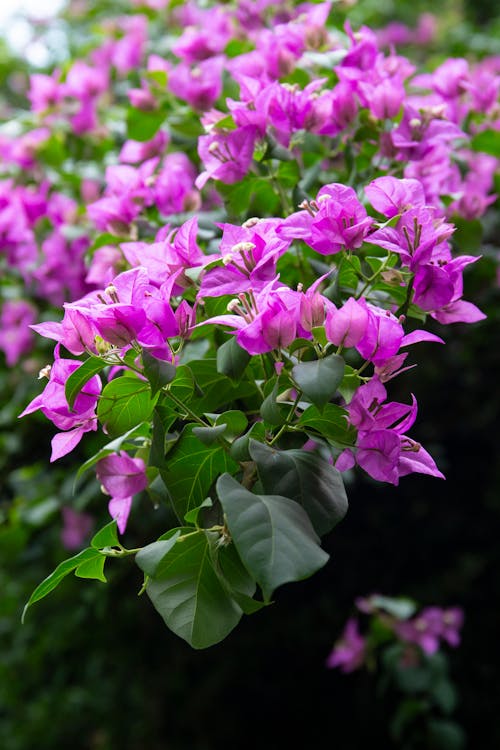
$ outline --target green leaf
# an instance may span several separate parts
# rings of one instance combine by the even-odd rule
[[[252,599],[256,589],[256,584],[254,579],[250,575],[244,566],[239,556],[234,544],[230,544],[217,547],[215,558],[215,568],[218,573],[223,584],[227,589],[230,595],[237,603],[241,608],[245,614],[252,614],[263,608],[268,603]]]
[[[125,377],[118,377],[110,381],[103,390],[98,403],[97,414],[99,420],[109,435],[121,435],[139,424],[150,418],[156,401],[151,396],[151,390],[149,384],[132,375]]]
[[[152,577],[157,575],[163,560],[167,555],[176,543],[181,533],[182,529],[176,529],[173,534],[169,539],[156,541],[142,548],[135,556],[135,561],[139,568],[147,575]]]
[[[456,231],[453,236],[452,241],[460,253],[470,253],[474,254],[480,252],[483,240],[483,223],[478,219],[469,221],[458,215],[454,215],[453,220],[456,227]]]
[[[142,360],[144,368],[144,373],[150,384],[151,390],[153,396],[164,386],[173,381],[176,375],[176,367],[171,363],[158,359],[150,354],[147,350],[143,350],[142,355]]]
[[[291,375],[293,379],[304,395],[308,398],[317,406],[321,408],[328,402],[337,391],[344,375],[345,363],[342,357],[336,354],[332,354],[324,358],[310,362],[303,362],[296,365],[292,368]]]
[[[431,750],[465,750],[467,743],[467,739],[461,726],[454,722],[448,720],[433,718],[428,721],[427,747]]]
[[[183,519],[190,510],[199,506],[208,495],[212,484],[221,473],[228,471],[234,474],[239,468],[219,444],[211,445],[205,445],[193,433],[193,424],[186,426],[179,440],[169,454],[166,468],[160,471],[175,511],[179,519]]]
[[[260,414],[266,423],[272,426],[279,426],[285,423],[289,409],[284,407],[277,402],[278,390],[279,385],[277,380],[272,390],[264,400],[261,405],[260,410]]]
[[[231,405],[235,401],[258,395],[258,390],[253,379],[249,380],[243,379],[236,383],[218,372],[215,358],[206,358],[208,359],[191,361],[190,365],[196,384],[199,390],[199,395],[195,394],[190,406],[197,414],[212,413],[226,405]]]
[[[76,369],[68,378],[65,385],[65,394],[70,409],[72,410],[76,399],[78,395],[89,380],[104,369],[108,364],[102,359],[97,357],[91,356]]]
[[[130,107],[127,113],[127,138],[142,142],[151,140],[165,120],[166,114],[163,110],[145,111]]]
[[[265,600],[269,601],[274,590],[282,584],[307,578],[324,565],[330,556],[320,547],[318,538],[307,515],[301,506],[293,500],[276,495],[256,495],[244,488],[228,474],[224,474],[217,482],[217,492],[223,507],[229,531],[241,559],[249,573],[258,583],[262,590]]]
[[[217,443],[218,439],[225,432],[227,428],[226,424],[219,424],[221,425],[203,427],[201,426],[197,426],[193,427],[193,434],[203,443],[209,446]]]
[[[248,425],[248,420],[245,414],[239,410],[229,410],[217,416],[215,421],[215,425],[225,425],[226,427],[224,434],[226,440],[232,441],[244,432]]]
[[[22,616],[22,622],[24,622],[25,616],[28,609],[31,605],[45,597],[58,586],[61,581],[70,573],[77,569],[82,564],[94,558],[97,553],[95,549],[91,548],[86,548],[74,556],[64,561],[57,566],[55,570],[40,583],[33,592],[24,608]]]
[[[500,159],[500,132],[493,130],[485,130],[475,135],[471,140],[470,146],[474,151],[487,153]]]
[[[208,508],[213,506],[213,502],[211,498],[208,497],[202,502],[200,506],[191,510],[185,514],[184,520],[189,524],[198,525],[198,519],[201,512],[203,508]]]
[[[117,534],[117,527],[116,522],[114,519],[96,533],[91,540],[91,547],[98,549],[117,546],[119,542]]]
[[[280,495],[298,502],[306,511],[317,534],[321,536],[332,530],[345,516],[348,506],[347,498],[340,472],[333,467],[323,458],[313,453],[301,450],[280,451],[251,439],[250,444],[250,452],[252,459],[256,462],[260,479],[265,493],[271,495]]]
[[[209,536],[206,532],[198,532],[176,541],[172,549],[161,559],[161,574],[149,579],[146,589],[148,596],[168,627],[177,635],[185,640],[195,649],[207,648],[223,640],[237,625],[243,613],[241,608],[228,593],[213,566]]]
[[[75,575],[81,578],[96,579],[104,582],[108,582],[104,574],[104,566],[106,561],[106,557],[107,556],[93,549],[94,555],[88,559],[80,563],[75,570]]]
[[[246,434],[236,439],[232,444],[230,450],[230,454],[233,459],[237,461],[250,461],[251,457],[249,451],[249,443],[251,438],[263,442],[265,438],[265,425],[261,422],[255,422],[250,428]]]
[[[171,392],[181,401],[186,404],[191,400],[195,389],[195,386],[192,372],[189,366],[185,365],[179,365],[176,370],[176,374],[174,379],[168,386],[167,392]]]
[[[246,351],[238,345],[235,337],[232,337],[220,346],[217,351],[216,363],[218,372],[234,380],[238,380],[242,375],[251,357]]]
[[[287,160],[280,163],[277,173],[277,178],[282,186],[286,188],[294,188],[298,183],[300,179],[300,170],[297,161],[293,160]]]
[[[359,376],[352,367],[346,365],[343,378],[338,388],[339,393],[341,394],[347,404],[349,404],[354,394],[362,382]]]
[[[354,445],[356,440],[356,429],[349,424],[347,411],[340,406],[333,404],[326,404],[321,411],[314,405],[309,406],[302,414],[298,421],[297,426],[304,428],[309,432],[311,431],[326,439],[341,449]]]

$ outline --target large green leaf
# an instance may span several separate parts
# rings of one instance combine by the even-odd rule
[[[194,424],[186,426],[179,440],[168,456],[166,467],[160,471],[163,480],[165,484],[177,516],[182,520],[187,512],[201,504],[207,496],[212,485],[219,475],[227,471],[233,473],[237,471],[238,466],[226,453],[218,443],[208,445],[200,441],[193,433]]]
[[[327,553],[321,549],[318,538],[304,509],[296,501],[277,495],[257,495],[246,489],[227,473],[217,480],[217,492],[225,513],[228,528],[241,560],[251,575],[261,587],[265,600],[268,601],[277,587],[287,582],[301,580],[310,576],[325,564],[329,557]]]
[[[155,403],[148,383],[134,376],[114,378],[105,386],[98,403],[97,415],[100,422],[110,435],[120,435],[130,430],[140,423],[150,419]]]
[[[296,365],[292,368],[291,374],[294,381],[304,394],[307,397],[317,406],[321,408],[329,401],[336,392],[344,376],[345,363],[342,357],[336,354],[332,354],[324,358],[309,362],[303,362]]]
[[[161,574],[148,580],[146,591],[156,609],[173,632],[185,640],[195,649],[207,648],[223,640],[238,623],[244,612],[227,591],[213,565],[211,551],[211,542],[207,533],[200,531],[176,541],[172,548],[161,560]]]
[[[71,410],[78,395],[89,380],[104,369],[108,364],[103,360],[97,357],[91,356],[79,366],[68,378],[65,385],[65,396]]]
[[[254,440],[250,440],[250,452],[252,459],[256,462],[261,483],[266,494],[280,495],[294,500],[299,503],[307,513],[317,534],[321,536],[329,532],[345,515],[348,507],[347,498],[340,472],[331,465],[323,458],[313,453],[301,450],[280,451]]]

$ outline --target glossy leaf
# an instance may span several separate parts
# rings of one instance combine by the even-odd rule
[[[225,423],[208,427],[197,426],[193,427],[193,434],[203,443],[208,446],[213,445],[218,442],[219,438],[226,432],[227,426]]]
[[[217,492],[227,520],[227,525],[233,541],[244,565],[252,577],[257,581],[263,592],[264,598],[267,602],[277,587],[285,583],[304,579],[312,575],[325,564],[329,556],[319,545],[319,540],[306,513],[300,505],[293,500],[277,495],[257,495],[246,489],[227,473],[217,480]]]
[[[102,549],[106,547],[113,547],[119,544],[117,533],[117,525],[115,520],[113,520],[96,533],[91,540],[91,546],[96,549]]]
[[[347,411],[340,406],[333,404],[326,404],[321,411],[314,405],[309,406],[302,414],[298,421],[297,425],[317,435],[326,439],[340,448],[351,446],[355,444],[356,436],[356,431],[354,427],[349,424]]]
[[[277,402],[278,390],[278,380],[272,390],[266,397],[262,403],[260,408],[260,412],[262,417],[266,423],[272,426],[281,426],[286,420],[288,409],[285,408]]]
[[[344,375],[345,363],[342,357],[336,354],[332,354],[324,358],[310,362],[303,362],[293,366],[291,374],[293,379],[304,395],[308,398],[318,407],[322,407],[331,399],[338,389]]]
[[[177,540],[172,549],[161,560],[161,574],[149,579],[146,591],[154,606],[170,629],[177,635],[185,640],[195,649],[207,648],[223,640],[239,622],[243,613],[242,609],[228,593],[215,570],[212,562],[209,535],[203,531],[185,537],[182,541]]]
[[[195,389],[194,379],[190,367],[186,365],[179,365],[176,370],[175,378],[169,385],[165,392],[172,392],[176,398],[186,404],[190,401]]]
[[[55,589],[64,578],[80,566],[89,561],[94,559],[96,555],[104,557],[93,548],[86,548],[73,557],[69,558],[58,565],[55,570],[40,583],[33,592],[24,608],[22,616],[23,623],[27,610],[33,604],[46,596]]]
[[[236,472],[238,467],[226,453],[219,444],[211,445],[205,445],[193,433],[193,425],[188,425],[184,430],[178,442],[169,454],[166,468],[160,471],[175,511],[179,519],[183,519],[188,511],[199,506],[207,496],[212,485],[219,475],[226,471]]]
[[[144,373],[150,384],[153,396],[164,386],[173,381],[176,375],[176,367],[172,363],[160,360],[151,355],[147,350],[143,350],[142,355],[142,360],[144,368]]]
[[[191,510],[186,513],[184,519],[188,524],[198,525],[198,520],[200,514],[204,508],[208,508],[213,506],[213,502],[211,498],[206,498],[198,507]]]
[[[75,572],[76,577],[100,580],[102,582],[106,582],[107,580],[104,574],[104,567],[106,560],[106,556],[98,551],[94,551],[94,556],[80,563],[76,569]]]
[[[247,351],[238,345],[235,337],[232,337],[220,346],[217,351],[216,361],[217,365],[217,371],[222,374],[234,380],[238,380],[242,375],[247,365],[251,358]]]
[[[217,416],[215,421],[215,425],[225,425],[226,427],[224,434],[225,439],[232,441],[233,440],[244,432],[248,425],[248,420],[245,414],[239,410],[229,410]]]
[[[176,543],[181,533],[181,529],[177,529],[168,539],[156,541],[144,547],[136,554],[135,559],[137,565],[147,576],[155,576],[159,570],[163,560]]]
[[[251,427],[246,434],[236,439],[232,444],[230,450],[230,454],[233,459],[237,461],[250,461],[251,457],[249,451],[249,442],[251,438],[253,438],[262,442],[265,438],[265,425],[261,422],[256,422]]]
[[[102,393],[97,408],[98,419],[110,435],[121,435],[140,423],[150,418],[155,404],[149,384],[136,377],[118,377],[107,384]]]
[[[89,380],[109,365],[102,359],[97,357],[91,356],[78,367],[68,378],[65,385],[65,396],[71,410],[78,395]]]
[[[266,494],[280,495],[294,500],[300,504],[307,513],[317,534],[321,536],[332,530],[336,524],[340,522],[347,512],[347,498],[341,474],[323,458],[313,453],[301,450],[281,451],[251,439],[250,444],[250,452],[252,459],[256,462],[261,483]]]
[[[217,372],[216,359],[210,359],[191,361],[190,366],[200,393],[194,395],[191,407],[198,415],[207,412],[214,412],[227,405],[232,405],[233,401],[247,398],[259,393],[254,381],[243,379],[236,383],[229,378]]]

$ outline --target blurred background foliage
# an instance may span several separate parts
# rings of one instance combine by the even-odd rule
[[[215,748],[296,747],[315,748],[328,743],[347,750],[368,746],[411,747],[392,743],[388,728],[394,705],[377,690],[377,679],[364,671],[346,676],[326,668],[325,660],[352,609],[354,597],[375,591],[394,596],[405,594],[425,605],[459,605],[466,611],[462,645],[450,656],[451,674],[460,698],[455,717],[468,736],[468,747],[488,750],[500,747],[498,668],[499,600],[500,449],[496,432],[500,410],[500,393],[498,389],[500,293],[494,280],[500,232],[498,212],[493,205],[486,217],[481,260],[466,275],[466,296],[487,313],[489,319],[471,326],[456,324],[443,331],[446,347],[431,349],[409,376],[420,405],[420,419],[412,437],[422,440],[448,478],[445,482],[418,475],[404,478],[398,489],[356,475],[348,487],[351,510],[325,545],[332,561],[309,581],[280,588],[275,605],[244,621],[225,642],[204,652],[195,652],[167,630],[147,600],[138,600],[129,592],[135,576],[137,592],[141,584],[137,569],[128,560],[110,567],[109,585],[69,578],[20,623],[22,608],[37,583],[67,555],[60,540],[62,506],[93,512],[97,529],[107,521],[102,497],[93,478],[81,482],[74,493],[75,466],[93,453],[92,437],[70,458],[49,466],[49,430],[43,417],[18,422],[16,416],[39,390],[35,375],[44,363],[43,344],[32,358],[0,373],[0,747],[9,750],[71,748],[75,750],[208,750]],[[361,0],[340,11],[356,28],[361,22],[376,28],[398,20],[414,27],[421,12],[439,12],[439,34],[427,51],[417,50],[421,63],[431,68],[449,56],[500,54],[500,20],[497,0],[442,1],[438,6],[423,1]],[[54,57],[71,52],[75,33],[80,52],[97,16],[130,11],[130,6],[102,0],[84,5],[80,19],[63,21],[45,37]],[[0,113],[2,118],[22,104],[28,65],[0,40]],[[454,749],[453,738],[440,738],[433,747]],[[131,548],[144,530],[136,528],[127,541]],[[390,395],[399,401],[396,380]],[[64,34],[66,49],[57,42]],[[34,34],[44,37],[43,25]]]

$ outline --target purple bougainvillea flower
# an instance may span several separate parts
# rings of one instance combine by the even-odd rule
[[[107,456],[96,463],[96,475],[105,492],[110,495],[109,510],[110,514],[116,521],[120,533],[124,533],[127,523],[133,497],[147,487],[148,483],[145,471],[146,467],[144,461],[140,458],[131,458],[126,452],[122,451],[118,454]]]
[[[254,148],[257,136],[256,128],[252,126],[246,126],[227,133],[216,133],[208,135],[200,136],[198,144],[198,153],[206,169],[197,178],[195,182],[197,188],[201,190],[209,179],[219,180],[227,184],[231,184],[240,180],[246,175],[252,161]]]
[[[55,350],[55,359],[53,364],[49,369],[49,381],[44,390],[39,396],[35,397],[18,417],[22,417],[39,409],[58,428],[63,431],[55,435],[52,440],[52,449],[51,462],[67,454],[79,443],[85,432],[97,429],[97,419],[95,411],[97,400],[102,388],[102,384],[99,376],[95,375],[86,383],[76,398],[71,411],[65,395],[65,386],[68,378],[80,365],[81,361],[59,358],[59,343]]]
[[[421,445],[404,434],[414,424],[417,414],[417,403],[412,395],[412,403],[408,405],[395,402],[386,402],[387,392],[379,378],[375,376],[356,391],[350,403],[345,407],[349,414],[349,420],[357,431],[356,449],[344,449],[335,462],[336,467],[341,471],[345,471],[357,464],[376,480],[398,485],[399,478],[413,472],[421,473],[444,478],[430,455]]]
[[[425,205],[425,197],[423,188],[420,182],[414,179],[400,179],[390,176],[383,176],[374,180],[365,187],[365,193],[373,208],[388,218],[391,218],[411,208]]]
[[[8,300],[3,303],[0,315],[0,348],[5,354],[7,365],[10,367],[16,364],[22,355],[29,351],[33,344],[32,335],[29,328],[34,322],[36,318],[36,310],[34,306],[25,300]]]
[[[356,346],[365,334],[369,318],[369,313],[366,305],[363,300],[359,301],[351,297],[337,310],[332,311],[326,318],[325,330],[328,340],[335,344],[346,348]]]
[[[360,667],[364,662],[366,653],[366,641],[359,632],[357,620],[351,617],[347,622],[341,638],[337,642],[329,656],[326,663],[329,668],[334,668],[338,667],[342,672],[347,673],[354,671]]]
[[[321,188],[317,195],[316,200],[307,205],[306,209],[290,215],[277,230],[282,237],[289,239],[302,239],[316,251],[324,255],[329,255],[337,253],[345,249],[353,250],[360,247],[373,222],[372,218],[368,216],[366,210],[359,200],[353,188],[336,183],[331,183]]]
[[[69,506],[63,506],[61,510],[63,521],[63,527],[61,533],[61,541],[64,547],[68,550],[76,550],[81,548],[92,528],[94,524],[94,520],[92,516],[86,513],[80,512],[75,510]]]
[[[438,607],[426,607],[416,618],[396,623],[395,630],[399,637],[408,642],[417,644],[426,654],[434,654],[439,648],[440,640],[444,639],[449,645],[456,646],[460,643],[460,636],[459,632],[463,624],[463,610],[456,608],[443,609]]]

